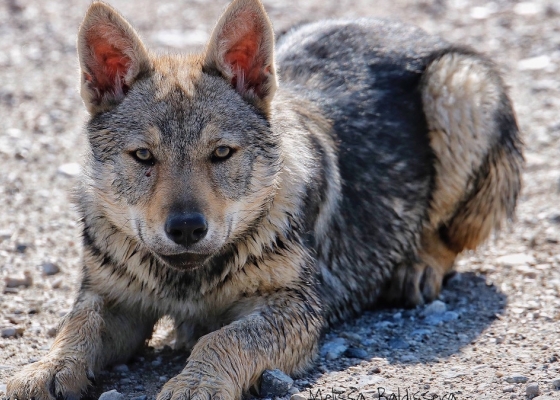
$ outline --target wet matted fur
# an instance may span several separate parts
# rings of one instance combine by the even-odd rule
[[[83,280],[73,310],[64,318],[51,351],[45,358],[24,368],[7,384],[10,399],[78,399],[98,371],[111,363],[125,362],[150,336],[155,323],[163,316],[172,316],[177,327],[178,343],[192,350],[185,369],[165,385],[157,399],[237,399],[256,382],[265,369],[279,368],[290,374],[298,374],[311,364],[322,329],[383,301],[414,305],[433,300],[439,293],[443,277],[451,271],[456,256],[465,249],[473,249],[513,214],[520,187],[521,143],[512,107],[501,78],[490,61],[470,50],[451,45],[416,28],[381,20],[327,21],[299,26],[281,37],[275,50],[272,26],[259,0],[235,0],[222,15],[203,54],[185,56],[153,55],[144,46],[133,28],[108,4],[93,2],[80,28],[78,46],[81,69],[81,93],[91,117],[87,125],[89,152],[78,197],[83,227]]]

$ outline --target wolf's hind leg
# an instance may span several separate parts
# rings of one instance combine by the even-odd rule
[[[439,295],[443,279],[452,269],[455,257],[465,249],[474,249],[507,219],[512,218],[521,184],[520,178],[523,161],[520,138],[513,110],[501,78],[491,63],[468,51],[458,51],[445,54],[431,63],[424,73],[422,87],[422,99],[429,130],[430,143],[434,153],[435,177],[431,200],[418,254],[419,262],[396,269],[391,289],[400,288],[403,292],[391,294],[392,300],[400,298],[406,305],[414,305],[433,300]]]

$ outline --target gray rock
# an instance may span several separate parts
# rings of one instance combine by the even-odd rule
[[[296,394],[300,392],[298,388],[296,386],[292,386],[288,391],[288,393],[290,396]]]
[[[526,388],[526,393],[527,397],[532,398],[538,396],[539,392],[539,387],[538,383],[534,382],[530,383],[529,383]]]
[[[515,386],[511,385],[509,386],[507,386],[503,388],[503,392],[506,393],[513,393],[515,390]]]
[[[392,327],[394,324],[393,322],[389,321],[380,321],[375,324],[375,327],[378,329],[383,329]]]
[[[351,358],[365,359],[368,357],[368,353],[364,349],[352,347],[350,347],[344,352],[344,356]]]
[[[147,396],[145,395],[141,395],[139,396],[137,396],[130,399],[132,400],[147,400]]]
[[[415,329],[415,330],[411,332],[411,336],[418,339],[419,338],[421,339],[428,336],[433,332],[429,329]]]
[[[292,378],[291,378],[280,370],[276,369],[274,370],[267,370],[263,373],[260,388],[259,394],[263,397],[277,397],[284,396],[293,385],[294,382]]]
[[[359,334],[351,332],[344,332],[340,334],[340,336],[350,340],[357,343],[361,343],[363,339],[362,338]]]
[[[25,330],[25,328],[19,327],[13,328],[15,327],[8,327],[10,328],[5,328],[0,331],[0,337],[5,338],[14,338],[22,336]]]
[[[394,338],[390,340],[388,344],[392,349],[406,349],[410,347],[409,343],[404,340],[400,338]]]
[[[113,390],[102,393],[100,397],[99,396],[99,400],[125,400],[125,396],[117,391],[118,390],[113,389]]]
[[[333,340],[324,344],[320,351],[320,355],[324,357],[328,360],[333,360],[338,358],[346,351],[348,347],[344,338],[337,338]]]
[[[113,371],[118,372],[124,373],[128,373],[130,371],[128,366],[125,364],[119,364],[112,367]]]
[[[434,314],[430,315],[425,318],[424,322],[429,325],[436,326],[442,324],[442,323],[451,321],[456,320],[459,318],[459,314],[457,312],[451,311],[447,311],[441,314]]]
[[[26,251],[29,246],[27,244],[23,243],[20,243],[16,245],[16,250],[17,252],[22,254],[26,252]]]
[[[44,275],[49,276],[54,275],[60,272],[60,268],[56,264],[48,262],[42,265],[42,270]]]
[[[560,378],[557,378],[551,381],[552,385],[555,389],[560,389]]]
[[[447,309],[447,307],[445,303],[439,300],[436,300],[426,306],[422,312],[422,316],[427,316],[435,314],[443,314]]]
[[[5,394],[7,390],[7,385],[5,384],[0,383],[0,393],[4,393]]]
[[[505,378],[505,381],[509,383],[526,383],[528,380],[529,379],[525,376],[519,374],[515,374]]]
[[[401,362],[414,363],[418,362],[418,358],[415,356],[410,354],[406,354],[399,357],[399,358]]]

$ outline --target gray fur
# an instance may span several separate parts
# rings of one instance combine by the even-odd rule
[[[291,375],[303,372],[313,358],[321,331],[331,323],[344,320],[386,299],[412,304],[433,300],[457,253],[486,239],[477,222],[492,217],[498,222],[512,215],[520,185],[521,145],[513,112],[500,77],[486,60],[470,50],[457,48],[418,29],[388,21],[362,20],[354,21],[327,21],[299,27],[281,37],[276,54],[279,86],[247,99],[220,69],[197,58],[153,57],[149,68],[136,77],[124,98],[110,110],[94,111],[87,128],[91,152],[78,196],[85,245],[83,282],[73,312],[65,319],[53,353],[35,367],[11,380],[7,390],[13,398],[34,393],[37,399],[47,398],[42,376],[57,382],[55,370],[68,371],[87,383],[87,376],[67,360],[84,359],[89,373],[127,358],[147,339],[156,320],[168,314],[176,321],[181,343],[193,350],[184,371],[165,385],[159,399],[238,398],[268,368],[280,368]],[[438,165],[447,163],[446,153],[435,149],[435,115],[427,115],[426,92],[432,87],[426,68],[450,53],[479,64],[483,83],[498,88],[500,101],[488,104],[480,127],[496,126],[483,134],[490,138],[482,149],[478,169],[467,169],[469,180],[448,214],[435,208],[446,189],[438,186]],[[169,213],[194,211],[205,214],[212,234],[187,249],[167,240],[162,227]],[[218,142],[236,149],[231,159],[217,162],[211,155]],[[153,165],[140,163],[132,157],[136,148],[149,148],[156,160]],[[233,8],[242,15],[246,6],[255,16],[262,12],[254,0],[235,0]],[[164,256],[180,255],[187,251],[188,267],[166,261]],[[50,394],[65,396],[78,390],[60,385],[52,387]],[[135,337],[99,333],[107,325],[120,332],[136,331]],[[85,336],[69,340],[79,323]],[[272,67],[266,82],[271,85],[277,80]],[[439,127],[451,136],[467,133]],[[463,225],[468,232],[465,237],[455,234]],[[88,341],[96,343],[85,350],[79,345]],[[450,156],[464,149],[450,148]],[[493,207],[482,207],[481,198]]]

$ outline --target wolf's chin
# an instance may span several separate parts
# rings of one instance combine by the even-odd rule
[[[172,268],[178,270],[194,270],[204,265],[206,261],[210,258],[210,255],[197,254],[191,253],[181,253],[183,254],[171,255],[166,255],[156,254],[157,258],[159,258],[163,263]]]

